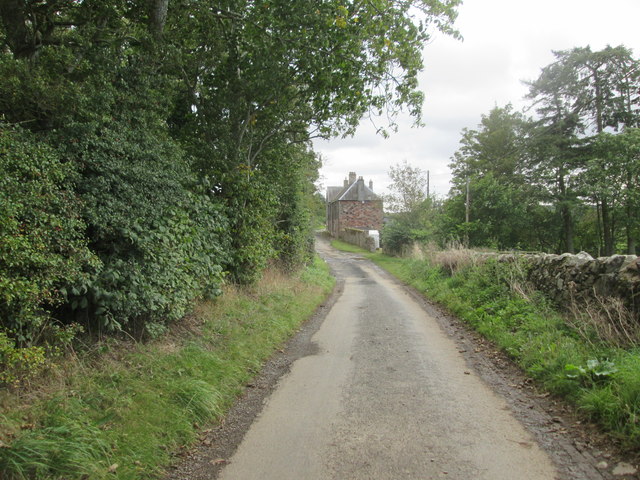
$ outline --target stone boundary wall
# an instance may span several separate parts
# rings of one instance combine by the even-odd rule
[[[337,237],[346,242],[360,247],[372,252],[376,251],[374,239],[368,234],[368,230],[364,230],[353,228],[343,228],[339,233]]]
[[[532,283],[558,303],[565,304],[573,299],[582,300],[596,297],[617,297],[623,300],[624,304],[635,313],[640,313],[640,257],[633,255],[616,255],[609,257],[592,258],[586,251],[575,254],[566,253],[561,255],[547,254],[498,254],[498,261],[512,261],[516,259],[525,259],[528,266],[528,276]]]

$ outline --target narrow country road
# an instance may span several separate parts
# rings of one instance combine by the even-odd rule
[[[419,479],[546,479],[563,478],[549,457],[511,413],[507,403],[489,388],[466,363],[457,346],[440,328],[437,322],[402,288],[371,264],[355,256],[333,250],[324,240],[319,240],[318,250],[344,284],[343,291],[312,340],[317,346],[316,352],[296,361],[266,403],[264,408],[219,476],[222,480]]]
[[[338,293],[316,318],[304,327],[282,354],[271,361],[222,425],[207,435],[198,451],[191,453],[166,480],[356,480],[445,479],[466,480],[571,480],[595,480],[612,477],[596,468],[597,459],[578,440],[567,435],[570,421],[554,417],[538,402],[549,402],[502,377],[502,367],[496,368],[462,331],[439,321],[434,310],[376,266],[357,255],[333,250],[325,239],[319,237],[316,248],[333,270],[339,281]]]

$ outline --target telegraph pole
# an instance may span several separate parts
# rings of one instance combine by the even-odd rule
[[[430,172],[431,171],[427,170],[427,199],[429,199],[430,195]]]
[[[470,180],[467,176],[466,183],[466,191],[465,214],[465,226],[464,247],[469,249],[469,232],[470,212]]]
[[[468,223],[470,222],[470,181],[469,177],[467,177],[466,182],[466,192],[465,213],[465,222]]]

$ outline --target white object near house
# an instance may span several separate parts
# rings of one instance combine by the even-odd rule
[[[369,230],[368,232],[368,236],[374,239],[374,245],[376,250],[381,247],[380,246],[380,235],[378,230]]]

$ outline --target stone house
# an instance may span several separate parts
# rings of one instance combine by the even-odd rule
[[[330,234],[335,237],[340,237],[345,228],[352,228],[364,230],[381,230],[383,223],[383,208],[382,199],[373,192],[373,184],[372,180],[367,187],[362,176],[356,179],[356,172],[350,172],[348,180],[346,178],[342,187],[328,187],[326,195],[327,209],[327,228]]]

